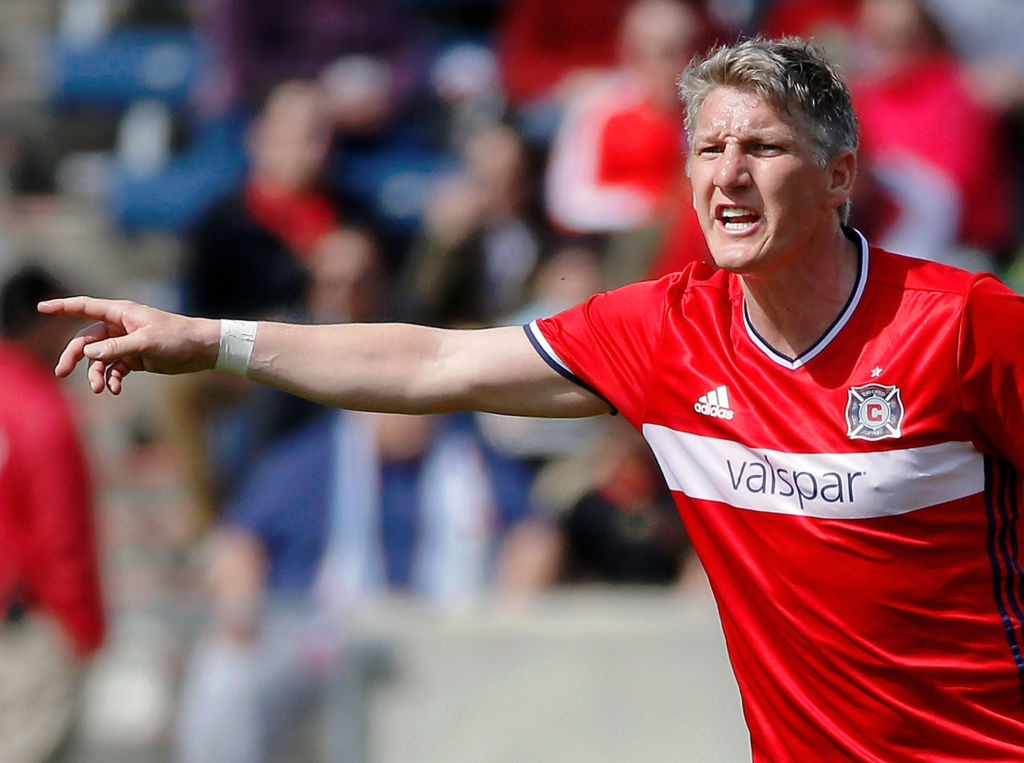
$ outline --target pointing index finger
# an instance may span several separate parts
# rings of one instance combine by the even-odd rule
[[[120,319],[122,312],[122,305],[116,301],[85,296],[77,296],[65,298],[47,300],[38,303],[37,308],[41,313],[53,315],[70,315],[111,322],[116,322]]]

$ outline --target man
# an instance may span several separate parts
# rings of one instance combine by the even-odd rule
[[[80,706],[81,668],[103,643],[104,625],[91,492],[87,466],[68,401],[48,370],[75,329],[74,320],[51,321],[42,319],[34,308],[39,299],[69,293],[46,271],[30,265],[13,272],[0,289],[0,373],[4,378],[0,404],[0,735],[4,761],[46,761],[69,740]]]
[[[991,278],[885,253],[842,226],[856,173],[857,127],[846,86],[820,53],[797,39],[744,41],[690,65],[681,79],[691,146],[689,165],[698,215],[719,270],[697,265],[659,281],[628,286],[529,327],[526,339],[514,327],[461,333],[411,327],[299,327],[260,323],[253,347],[247,339],[253,327],[187,319],[129,303],[80,298],[42,305],[45,312],[82,314],[102,321],[72,341],[55,370],[65,376],[85,357],[92,390],[119,393],[128,371],[191,372],[226,363],[261,381],[344,406],[416,411],[474,407],[530,415],[588,415],[616,409],[642,432],[656,454],[716,595],[750,730],[755,760],[1018,760],[1024,758],[1024,635],[1017,509],[1024,455],[1024,412],[1018,400],[1024,381],[1024,301]]]

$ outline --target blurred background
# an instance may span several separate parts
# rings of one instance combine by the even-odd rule
[[[60,386],[41,372],[74,325],[55,336],[31,316],[35,299],[74,292],[128,298],[196,315],[315,322],[402,320],[455,327],[523,324],[623,283],[662,275],[706,255],[683,170],[686,144],[673,80],[693,55],[744,34],[804,34],[824,45],[848,76],[862,123],[861,173],[851,221],[878,245],[995,274],[1023,289],[1024,3],[1006,0],[303,0],[0,0],[0,278],[4,282],[0,467],[0,652],[0,739],[14,739],[0,761],[487,761],[672,759],[749,760],[748,743],[710,592],[644,444],[618,420],[540,421],[485,415],[402,417],[335,412],[216,373],[189,378],[132,377],[120,399],[90,396],[80,375]]]

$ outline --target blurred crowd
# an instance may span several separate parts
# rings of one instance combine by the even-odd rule
[[[1016,39],[1024,27],[1024,5],[1010,0],[299,0],[65,0],[55,4],[49,36],[49,112],[65,127],[56,145],[16,135],[5,151],[10,196],[27,198],[87,189],[126,239],[158,231],[178,243],[172,276],[153,288],[168,307],[201,316],[317,322],[402,320],[456,328],[524,324],[623,283],[664,275],[708,254],[693,211],[685,166],[686,141],[674,80],[690,58],[718,42],[750,34],[810,36],[825,46],[847,75],[863,126],[860,173],[851,220],[873,243],[904,253],[995,273],[1024,289],[1024,54]],[[182,454],[181,484],[198,519],[184,554],[199,571],[194,590],[211,612],[184,667],[174,746],[181,761],[257,761],[271,749],[288,749],[291,723],[346,663],[345,624],[383,591],[402,592],[441,614],[486,604],[517,611],[550,586],[583,583],[685,585],[698,567],[656,466],[637,435],[612,416],[604,420],[538,421],[481,414],[417,417],[337,412],[215,372],[169,385],[161,401],[164,443]],[[62,617],[28,567],[0,594],[12,624],[34,607]],[[84,637],[69,629],[70,653],[80,658],[97,647],[102,627],[93,621]],[[93,533],[87,522],[67,554],[89,561]],[[82,502],[51,508],[82,520]]]

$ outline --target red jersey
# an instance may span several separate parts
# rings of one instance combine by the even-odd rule
[[[90,482],[87,466],[73,421],[72,411],[50,369],[14,343],[0,340],[0,375],[4,384],[0,402],[0,618],[9,596],[18,595],[29,610],[45,611],[59,623],[79,655],[87,655],[100,647],[104,633],[104,615],[101,596]]]
[[[564,230],[581,233],[606,233],[650,224],[672,201],[685,167],[685,134],[679,109],[666,110],[654,103],[647,92],[628,76],[616,75],[591,90],[568,111],[553,142],[545,183],[548,212],[553,222]]]
[[[1024,465],[1024,301],[993,278],[871,249],[859,235],[861,258],[857,285],[843,312],[818,343],[794,360],[770,348],[748,321],[737,276],[698,263],[671,276],[595,296],[581,306],[526,327],[538,351],[558,370],[602,395],[643,433],[657,457],[715,593],[757,760],[964,761],[1024,761],[1024,594],[1018,514]]]

